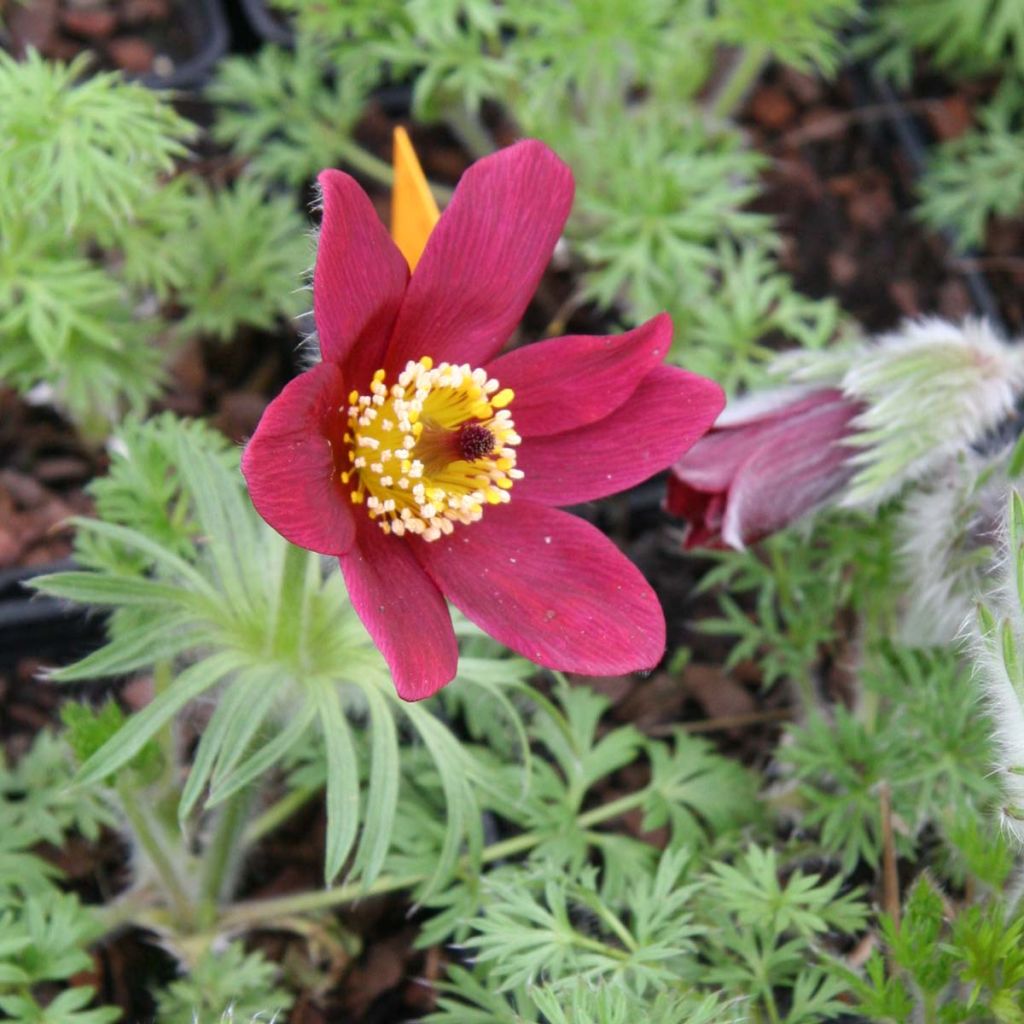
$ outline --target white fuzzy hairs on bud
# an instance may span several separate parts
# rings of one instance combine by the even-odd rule
[[[853,346],[821,352],[800,352],[777,359],[774,371],[786,376],[791,384],[839,388],[847,398],[862,405],[863,410],[852,422],[852,432],[844,443],[851,447],[850,463],[858,469],[840,501],[845,506],[872,509],[902,491],[909,484],[921,481],[963,454],[1007,420],[1024,391],[1024,345],[1007,345],[986,321],[972,317],[957,325],[937,317],[906,322],[897,330]]]
[[[909,482],[920,480],[980,439],[1010,416],[1024,386],[1024,347],[1005,344],[985,320],[969,319],[959,326],[935,317],[909,323],[862,349],[842,378],[842,389],[847,396],[865,403],[865,411],[853,421],[856,432],[849,443],[859,450],[851,458],[859,468],[842,503],[852,506],[875,506],[899,492]]]
[[[278,1024],[281,1019],[279,1010],[258,1011],[244,1019],[236,1014],[234,1006],[229,1006],[222,1014],[219,1024]],[[198,1011],[193,1011],[193,1024],[204,1024],[203,1020]]]
[[[981,684],[992,720],[997,752],[996,769],[1000,776],[1004,795],[1001,816],[1003,826],[1020,844],[1024,846],[1024,501],[1016,490],[1011,490],[1005,532],[1004,554],[997,567],[995,585],[990,595],[979,605],[976,619],[970,630],[969,643],[977,679]]]
[[[918,488],[910,490],[899,513],[897,536],[902,573],[909,585],[899,632],[903,641],[912,646],[948,645],[962,638],[966,623],[972,620],[979,595],[990,590],[993,554],[999,549],[1006,497],[1009,486],[1006,471],[1009,451],[990,458],[970,451],[952,459]]]

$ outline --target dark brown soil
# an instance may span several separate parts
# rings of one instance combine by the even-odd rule
[[[45,57],[68,61],[83,53],[91,53],[97,68],[104,70],[120,69],[132,75],[169,77],[184,63],[202,51],[204,44],[201,0],[33,0],[26,6],[13,5],[7,19],[8,46],[18,56],[32,46]]]

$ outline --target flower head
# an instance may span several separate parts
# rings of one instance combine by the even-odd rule
[[[668,487],[666,509],[689,520],[684,543],[688,548],[729,546],[739,550],[783,528],[838,494],[854,476],[853,451],[848,445],[855,419],[864,407],[835,388],[793,389],[754,396],[731,404],[712,430],[673,467]]]
[[[984,321],[968,320],[958,326],[935,318],[906,323],[898,330],[868,343],[837,351],[796,353],[780,361],[800,387],[753,395],[731,405],[708,434],[673,469],[667,501],[669,510],[690,520],[685,545],[743,547],[790,524],[805,513],[833,499],[848,507],[874,508],[911,484],[926,479],[982,439],[1011,413],[1024,388],[1024,357],[1019,349],[1000,340]]]
[[[408,700],[429,696],[456,675],[458,654],[446,599],[497,640],[549,668],[606,674],[650,667],[664,649],[664,619],[657,599],[641,575],[597,529],[556,507],[595,499],[631,486],[672,463],[708,429],[724,403],[717,384],[661,363],[671,341],[671,322],[664,314],[621,336],[555,338],[499,355],[530,300],[567,218],[574,190],[570,171],[546,146],[526,140],[474,164],[465,174],[410,274],[410,263],[385,231],[368,198],[350,176],[331,170],[322,173],[323,219],[314,280],[314,309],[323,361],[291,382],[267,409],[242,459],[254,507],[283,537],[310,550],[338,556],[353,605],[389,663],[399,694]]]

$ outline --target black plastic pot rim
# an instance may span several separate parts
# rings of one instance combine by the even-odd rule
[[[214,65],[227,52],[229,44],[229,34],[227,22],[220,0],[185,0],[183,5],[185,18],[191,17],[198,23],[195,27],[195,35],[203,41],[199,49],[190,57],[176,65],[169,75],[160,75],[152,72],[145,75],[129,77],[152,89],[193,90],[204,86],[211,76]]]
[[[247,20],[254,31],[265,41],[284,47],[292,47],[295,42],[295,33],[289,28],[273,17],[265,0],[240,0]]]

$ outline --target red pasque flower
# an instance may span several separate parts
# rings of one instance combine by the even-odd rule
[[[656,597],[637,569],[595,527],[555,507],[589,501],[632,486],[672,463],[709,428],[724,403],[716,383],[662,363],[671,341],[671,322],[664,314],[621,336],[554,338],[499,355],[535,290],[566,220],[574,193],[571,172],[546,146],[527,139],[467,169],[412,274],[362,189],[348,176],[332,169],[322,173],[323,219],[313,285],[314,311],[323,361],[289,383],[267,409],[243,456],[242,466],[254,505],[267,522],[294,544],[339,558],[351,601],[391,668],[399,695],[411,701],[431,695],[456,675],[458,653],[446,599],[493,637],[545,667],[611,675],[656,664],[664,649],[664,618]]]
[[[836,389],[797,389],[750,397],[730,404],[712,430],[672,467],[666,502],[668,511],[689,521],[684,541],[685,547],[742,548],[779,530],[838,494],[857,471],[853,459],[856,450],[847,443],[853,432],[852,421],[865,407]]]

